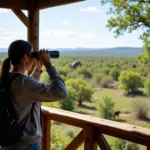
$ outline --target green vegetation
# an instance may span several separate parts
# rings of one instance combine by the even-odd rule
[[[146,102],[146,106],[150,106],[149,93],[148,95],[149,87],[149,80],[150,67],[141,67],[138,62],[135,58],[111,57],[61,57],[58,59],[54,59],[52,60],[57,69],[65,81],[67,88],[69,92],[69,99],[61,102],[43,103],[43,105],[62,109],[67,110],[98,117],[102,117],[114,120],[114,118],[112,118],[114,111],[121,110],[120,118],[116,117],[115,121],[124,122],[148,128],[150,128],[149,123],[150,113],[149,109],[140,103],[141,109],[138,108],[137,110],[142,110],[145,114],[145,120],[144,117],[140,117],[136,118],[134,115],[137,111],[132,107],[133,103],[139,100],[144,103]],[[80,130],[73,127],[68,126],[60,124],[53,123],[52,127],[53,131],[52,132],[52,145],[53,149],[63,149],[75,136]],[[131,90],[126,90],[130,92],[133,90],[134,94],[125,95],[124,92],[125,89],[119,89],[119,87],[127,83],[129,84],[125,85],[130,89],[130,84],[136,86]],[[43,67],[44,72],[42,73],[40,81],[46,84],[50,84],[51,83],[46,72]],[[71,65],[73,61],[79,61],[82,63],[82,67],[77,68],[76,70],[72,70]],[[107,136],[108,141],[110,141],[111,147],[115,146],[115,141]],[[107,114],[103,113],[106,107],[109,111]],[[145,150],[144,148],[140,146],[140,150]],[[0,58],[1,62],[4,57]],[[99,106],[101,106],[101,110],[99,110]],[[60,135],[60,129],[62,133]],[[126,143],[130,145],[132,143]],[[82,145],[80,149],[82,150]]]
[[[113,102],[111,97],[105,96],[107,97],[103,97],[103,98],[99,103],[99,109],[100,117],[107,119],[112,119],[112,118],[114,115],[114,109],[115,103]]]
[[[138,92],[138,88],[140,88],[141,84],[141,77],[139,73],[131,71],[129,71],[125,70],[127,71],[123,71],[120,76],[119,78],[120,86],[121,89],[126,90],[124,91],[128,94],[130,93],[134,94],[134,93]]]
[[[144,42],[143,49],[146,53],[140,56],[139,58],[140,62],[145,64],[149,63],[150,57],[150,19],[149,21],[150,7],[149,8],[150,1],[148,0],[141,0],[143,1],[134,0],[130,1],[130,5],[129,2],[126,0],[101,0],[101,2],[104,6],[104,4],[109,4],[110,8],[108,14],[110,15],[110,19],[108,20],[107,27],[111,30],[113,30],[116,37],[117,37],[124,34],[126,32],[130,33],[136,30],[141,29],[142,29],[141,32],[140,39]]]

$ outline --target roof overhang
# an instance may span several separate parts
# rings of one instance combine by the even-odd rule
[[[38,9],[38,10],[47,8],[52,7],[64,5],[83,1],[85,0],[0,0],[0,8],[15,9],[29,10],[29,9],[33,8]]]

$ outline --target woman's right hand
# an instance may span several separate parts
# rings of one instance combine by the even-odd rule
[[[48,50],[43,49],[38,52],[39,56],[39,60],[45,67],[45,68],[49,69],[52,65],[51,59],[49,54],[48,51]]]

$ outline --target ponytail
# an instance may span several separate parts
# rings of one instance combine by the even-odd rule
[[[11,65],[10,64],[10,58],[9,57],[7,58],[3,61],[1,69],[0,78],[2,80],[7,79],[10,69]]]

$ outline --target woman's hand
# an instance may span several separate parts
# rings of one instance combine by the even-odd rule
[[[42,50],[41,50],[38,52],[40,64],[44,65],[46,69],[49,69],[52,65],[51,59],[49,53],[47,52],[49,51],[44,49]]]
[[[36,67],[35,68],[40,71],[42,70],[43,64],[42,62],[37,59],[35,59],[35,63]]]

